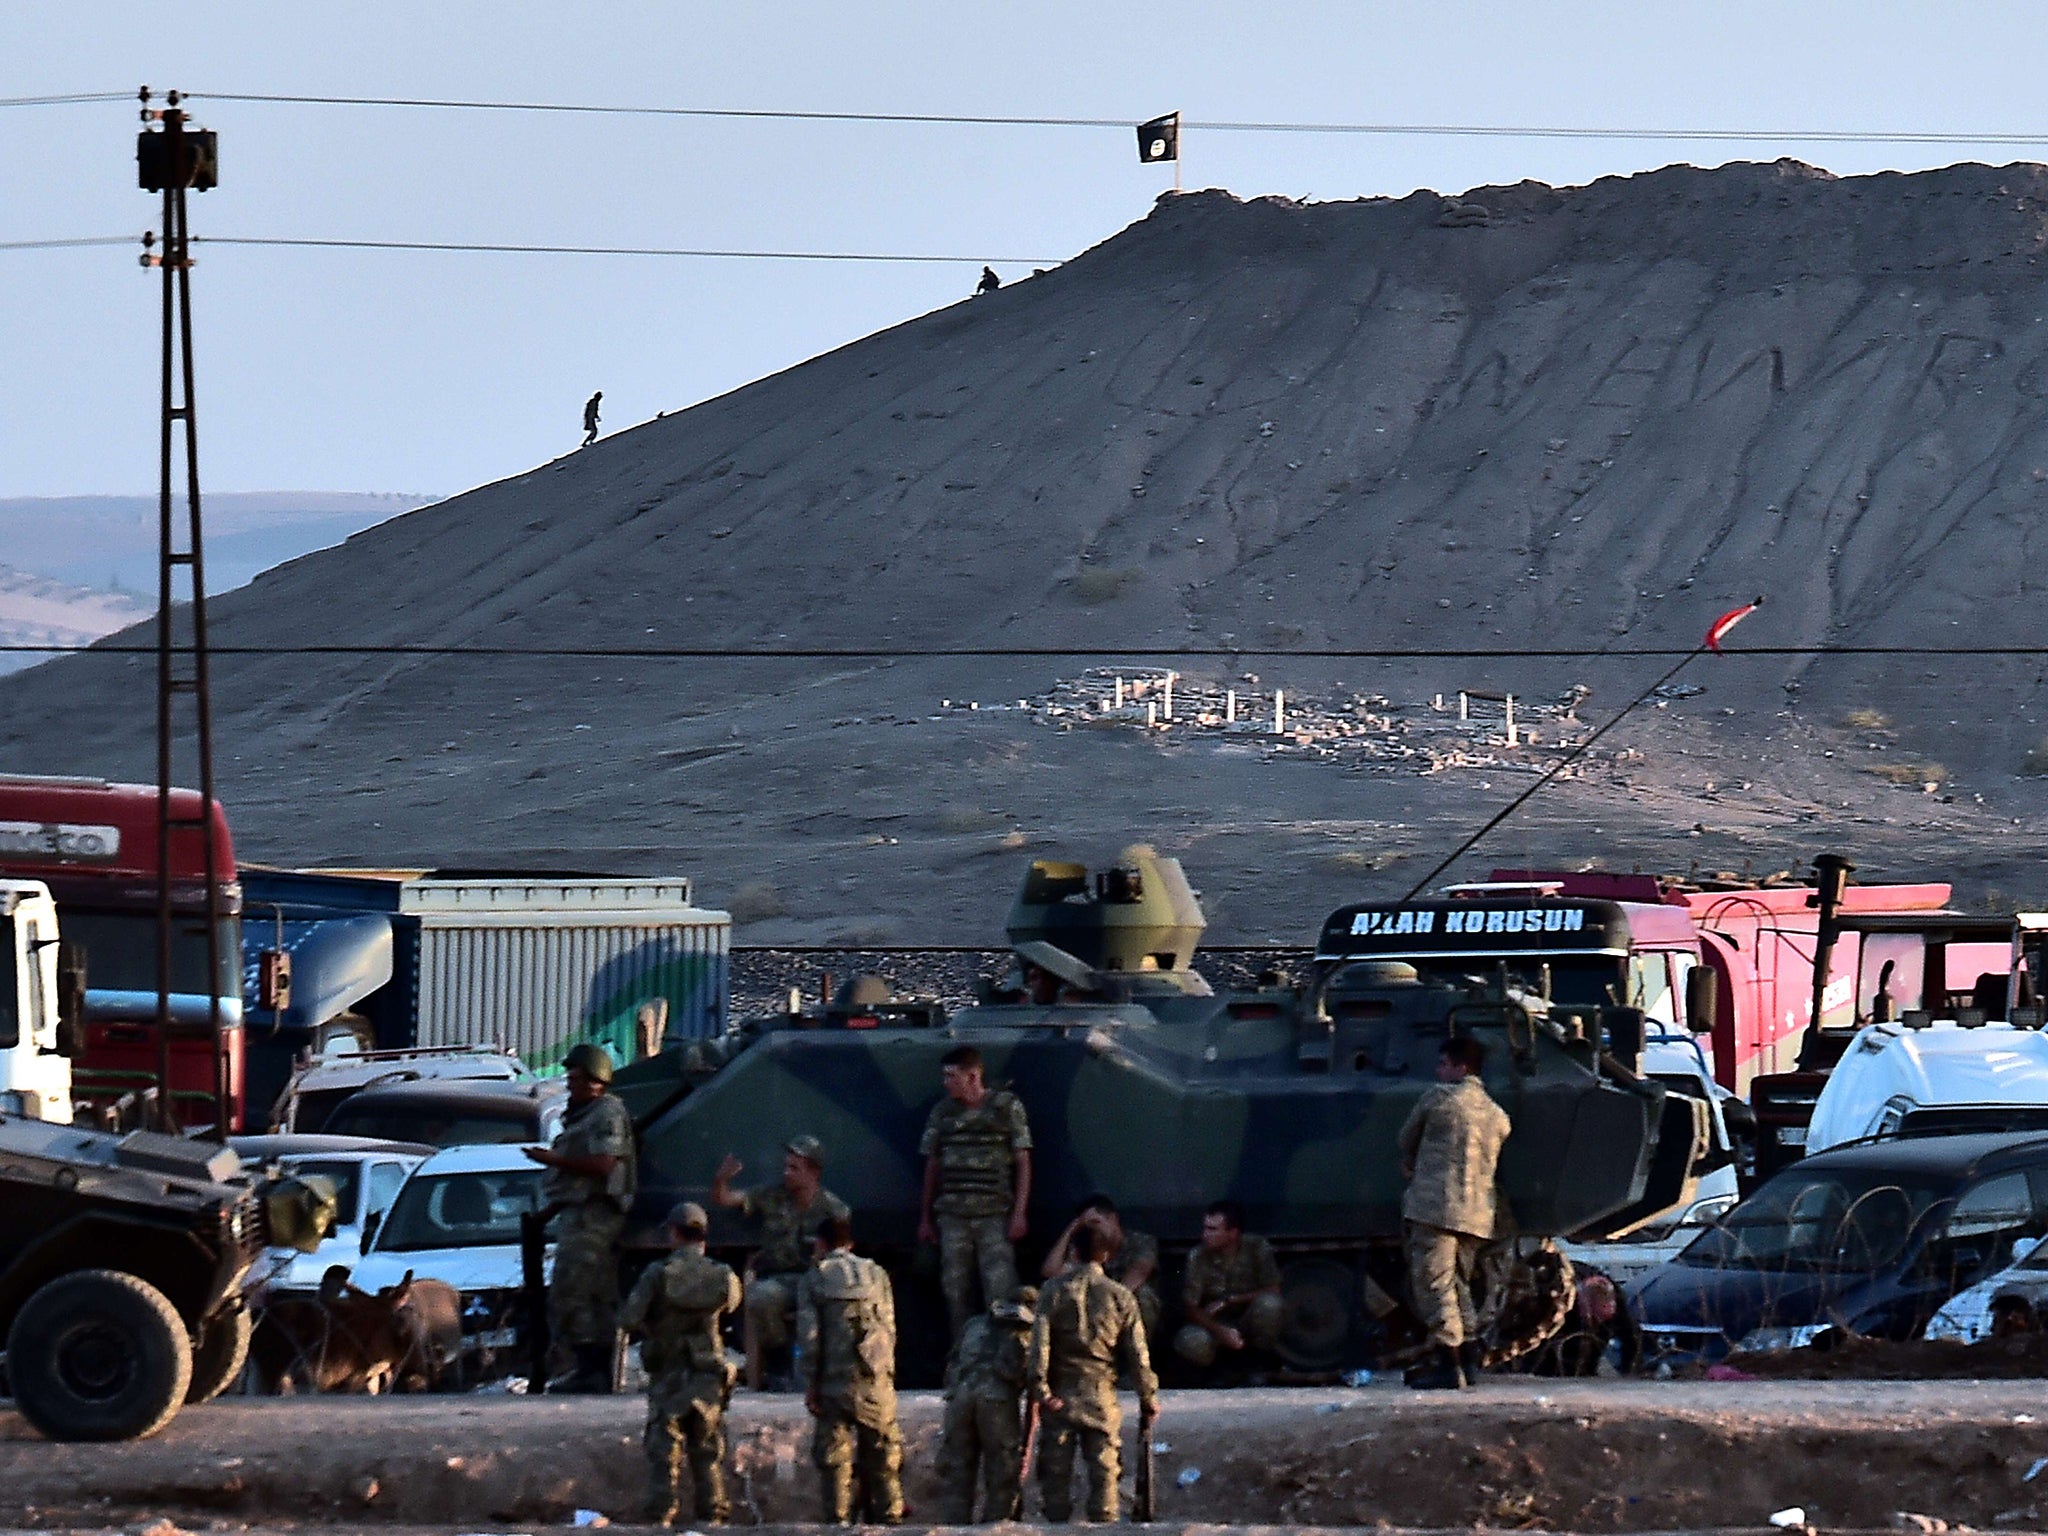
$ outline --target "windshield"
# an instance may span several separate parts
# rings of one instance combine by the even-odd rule
[[[510,1117],[479,1115],[430,1103],[366,1104],[356,1098],[340,1106],[319,1126],[323,1132],[445,1147],[472,1145],[515,1145],[540,1142],[537,1104],[530,1113]]]
[[[101,991],[155,992],[157,984],[156,961],[157,921],[156,912],[128,913],[96,912],[65,908],[59,921],[64,938],[85,948],[90,986]],[[174,918],[171,957],[171,988],[175,993],[206,994],[206,928],[203,919],[183,915]],[[239,998],[241,953],[240,918],[229,913],[220,919],[219,996]]]
[[[1880,1170],[1803,1171],[1796,1166],[1770,1181],[1682,1251],[1677,1262],[1704,1268],[1789,1269],[1793,1268],[1874,1270],[1896,1261],[1928,1208],[1951,1192],[1949,1187],[1903,1179]]]
[[[374,1245],[380,1252],[505,1245],[519,1242],[521,1214],[538,1209],[542,1169],[537,1166],[505,1171],[414,1176],[404,1186]]]
[[[283,1165],[294,1175],[316,1175],[332,1181],[336,1191],[337,1224],[353,1225],[358,1208],[358,1191],[362,1165],[359,1161],[315,1158],[283,1159]]]
[[[1505,960],[1510,984],[1532,995],[1540,992],[1542,968],[1548,964],[1552,1000],[1559,1005],[1586,1007],[1611,1006],[1628,1000],[1629,985],[1619,958],[1610,956],[1568,956],[1532,954],[1498,956],[1474,955],[1451,958],[1421,958],[1411,960],[1422,980],[1441,984],[1490,983],[1498,977],[1500,964]]]

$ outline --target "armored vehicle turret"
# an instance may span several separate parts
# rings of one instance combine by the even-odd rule
[[[1181,1264],[1198,1239],[1205,1205],[1233,1198],[1279,1254],[1287,1319],[1280,1352],[1301,1370],[1387,1361],[1404,1341],[1398,1130],[1432,1076],[1440,1040],[1467,1034],[1487,1046],[1486,1084],[1515,1125],[1500,1168],[1503,1192],[1523,1240],[1615,1231],[1679,1199],[1705,1137],[1694,1104],[1634,1075],[1643,1017],[1632,1008],[1554,1006],[1524,977],[1394,963],[1374,956],[1366,908],[1343,909],[1325,924],[1310,977],[1218,996],[1190,966],[1205,921],[1178,862],[1139,845],[1093,877],[1078,863],[1034,863],[1008,918],[1013,974],[985,984],[981,1002],[950,1014],[930,1003],[886,1001],[860,1011],[751,1020],[721,1040],[673,1050],[623,1069],[616,1084],[642,1130],[640,1231],[677,1199],[703,1199],[725,1153],[771,1168],[788,1137],[811,1133],[825,1143],[827,1185],[852,1205],[861,1247],[898,1271],[906,1379],[930,1378],[944,1354],[935,1278],[918,1262],[919,1134],[940,1090],[940,1057],[970,1042],[1028,1110],[1036,1145],[1029,1237],[1019,1251],[1028,1272],[1083,1199],[1098,1190],[1114,1197],[1127,1225],[1160,1239],[1170,1328]],[[1455,903],[1458,918],[1426,917],[1452,957],[1467,923],[1500,922],[1551,942],[1560,957],[1614,942],[1581,902],[1517,895]],[[1500,1320],[1498,1343],[1532,1345],[1559,1319],[1570,1269],[1548,1254],[1539,1324]],[[716,1228],[713,1243],[743,1241],[740,1228]]]

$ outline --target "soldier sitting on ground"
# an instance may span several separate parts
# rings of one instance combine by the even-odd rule
[[[1109,1243],[1104,1232],[1084,1225],[1074,1238],[1082,1262],[1043,1291],[1031,1341],[1027,1379],[1044,1412],[1038,1461],[1042,1517],[1049,1523],[1067,1523],[1072,1513],[1072,1471],[1077,1449],[1087,1466],[1089,1521],[1113,1522],[1118,1518],[1121,1412],[1115,1385],[1120,1372],[1132,1380],[1140,1402],[1142,1424],[1148,1426],[1158,1413],[1158,1388],[1136,1302],[1130,1291],[1104,1274],[1101,1263]]]
[[[643,1442],[649,1473],[646,1513],[651,1524],[671,1526],[678,1511],[680,1461],[686,1453],[693,1479],[696,1520],[705,1524],[723,1524],[731,1514],[722,1472],[727,1448],[723,1422],[735,1375],[726,1360],[720,1331],[722,1319],[740,1305],[740,1284],[732,1269],[705,1254],[708,1218],[700,1205],[684,1202],[669,1212],[666,1233],[675,1255],[643,1272],[620,1312],[621,1327],[643,1332],[642,1360],[648,1374],[648,1414]]]
[[[797,1308],[799,1362],[808,1410],[816,1420],[812,1454],[820,1473],[823,1522],[844,1525],[853,1523],[857,1474],[862,1518],[869,1523],[897,1525],[903,1516],[900,1476],[902,1445],[897,1423],[894,1372],[896,1332],[893,1292],[889,1277],[878,1263],[853,1253],[853,1228],[848,1217],[829,1217],[817,1227],[814,1265],[799,1281]]]
[[[1042,1269],[1042,1279],[1054,1280],[1068,1267],[1079,1262],[1073,1238],[1084,1225],[1095,1228],[1108,1236],[1111,1250],[1103,1262],[1104,1273],[1135,1293],[1149,1341],[1158,1337],[1162,1304],[1155,1284],[1158,1267],[1158,1244],[1150,1234],[1125,1229],[1115,1202],[1106,1194],[1096,1193],[1083,1202],[1076,1215],[1052,1245]]]
[[[760,1244],[748,1265],[744,1312],[748,1385],[760,1389],[769,1358],[782,1359],[792,1342],[797,1284],[810,1265],[812,1235],[824,1217],[851,1215],[845,1203],[822,1186],[823,1146],[814,1136],[798,1135],[785,1144],[782,1179],[739,1192],[730,1183],[745,1167],[736,1156],[726,1155],[714,1174],[709,1195],[714,1203],[760,1223]]]
[[[1183,1291],[1183,1308],[1189,1320],[1173,1339],[1176,1355],[1204,1371],[1220,1364],[1244,1365],[1248,1351],[1270,1356],[1278,1341],[1283,1319],[1280,1272],[1270,1245],[1264,1237],[1244,1233],[1244,1209],[1236,1201],[1213,1202],[1205,1212],[1201,1243],[1188,1259]]]
[[[1037,1289],[1021,1286],[1011,1299],[1000,1301],[968,1321],[948,1361],[940,1468],[942,1493],[941,1520],[948,1524],[973,1524],[977,1474],[984,1493],[982,1521],[1020,1519],[1023,1428],[1020,1398],[1025,1386],[1027,1342],[1036,1317]]]

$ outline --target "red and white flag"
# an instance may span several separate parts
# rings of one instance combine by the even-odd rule
[[[1720,650],[1720,643],[1739,623],[1763,604],[1764,598],[1760,596],[1754,601],[1725,613],[1711,625],[1704,638],[1705,648],[1718,654]]]

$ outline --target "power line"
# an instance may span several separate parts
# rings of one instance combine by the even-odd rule
[[[1692,129],[1581,126],[1210,120],[1184,118],[1183,128],[1207,132],[1637,140],[1668,141],[2048,145],[2048,133],[1935,133],[1878,130]],[[1045,127],[1132,130],[1137,119],[1126,117],[912,113],[658,106],[436,98],[322,96],[262,93],[200,91],[187,93],[189,98],[255,104],[364,107],[711,119],[964,126]]]
[[[0,98],[0,108],[61,105],[137,100],[135,91],[121,91],[38,95]]]
[[[139,245],[137,237],[132,235],[119,236],[109,236],[9,241],[0,241],[0,250],[32,250],[121,245]]]
[[[860,646],[824,647],[459,645],[312,643],[270,646],[209,645],[209,654],[254,657],[328,656],[632,661],[699,660],[806,660],[1041,659],[1110,661],[1219,659],[1400,661],[1405,660],[1493,660],[1502,661],[1674,659],[1695,656],[1698,647],[1645,647],[1620,649],[1496,647],[1490,648],[1349,647],[1285,648],[1221,646],[1097,647],[1057,646]],[[1822,645],[1749,646],[1720,653],[1728,658],[1935,657],[2048,659],[2048,646],[1944,646]],[[16,642],[0,644],[0,653],[34,654],[155,655],[152,646],[96,643],[46,645]]]
[[[567,255],[884,264],[1051,266],[1068,259],[1063,257],[760,249],[531,244],[503,242],[418,241],[337,238],[192,235],[191,245],[321,249],[540,255]],[[0,252],[140,244],[137,236],[126,235],[0,242]]]

